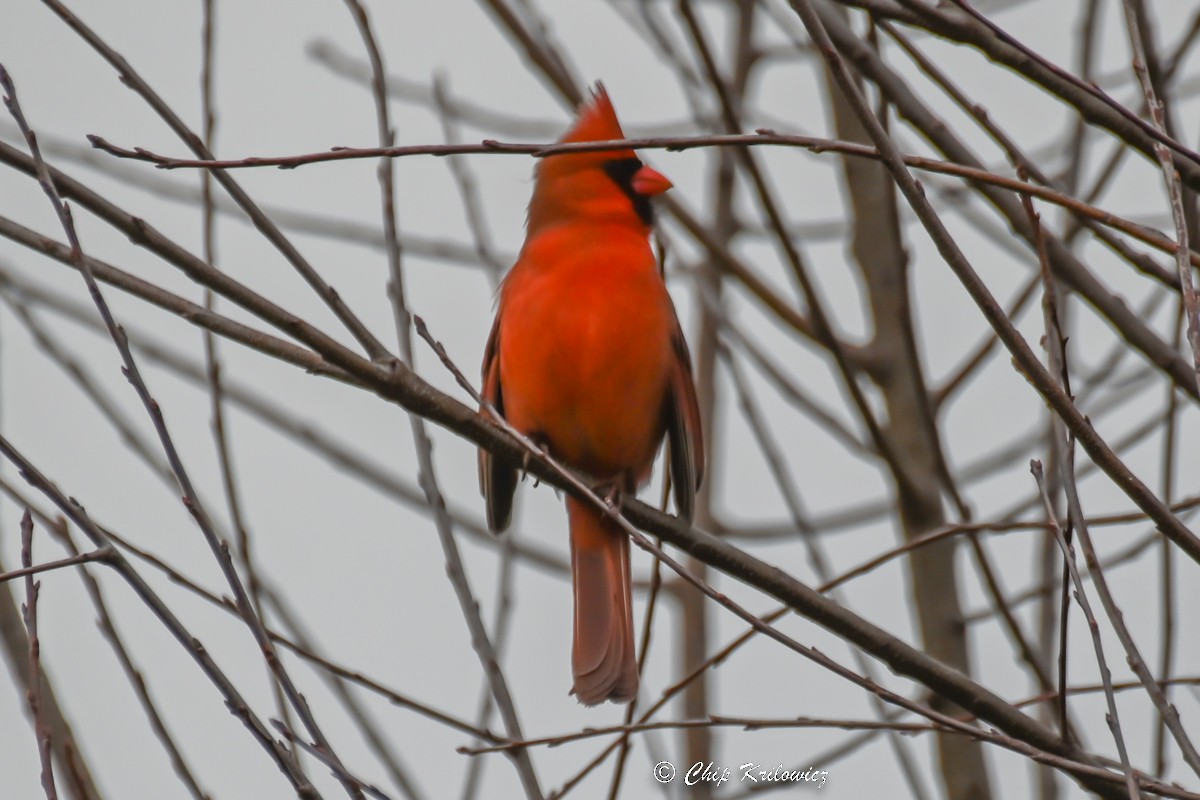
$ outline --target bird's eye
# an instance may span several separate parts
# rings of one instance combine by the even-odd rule
[[[610,160],[604,164],[604,170],[614,182],[629,194],[633,194],[632,183],[633,176],[642,167],[642,163],[637,157]]]
[[[629,157],[610,160],[604,163],[603,168],[605,172],[631,201],[635,211],[644,224],[649,225],[653,224],[653,209],[648,197],[635,191],[633,187],[633,177],[643,166],[642,162],[636,157]]]

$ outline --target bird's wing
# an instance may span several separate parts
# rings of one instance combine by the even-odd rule
[[[479,449],[479,475],[481,492],[484,496],[489,530],[500,533],[510,525],[514,497],[518,476],[516,469],[499,461],[487,450]],[[499,416],[505,415],[500,375],[499,341],[500,327],[500,313],[497,314],[486,345],[482,368],[483,383],[482,394]],[[487,409],[481,411],[487,415]]]
[[[665,412],[667,425],[670,470],[676,506],[679,515],[690,522],[693,516],[695,495],[703,478],[705,466],[705,456],[700,414],[692,373],[689,350],[677,321],[672,337],[673,360],[670,371]]]

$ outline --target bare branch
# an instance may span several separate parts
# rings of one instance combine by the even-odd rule
[[[21,519],[21,561],[24,572],[26,596],[26,601],[22,609],[28,639],[29,657],[29,682],[26,692],[26,699],[31,712],[41,765],[41,782],[47,800],[57,800],[58,796],[55,781],[51,753],[51,733],[42,709],[41,686],[40,642],[38,636],[38,620],[37,607],[40,584],[33,580],[32,549],[33,525],[31,512],[27,507]],[[7,80],[7,75],[0,66],[0,78],[11,97],[11,85]]]
[[[1192,349],[1198,384],[1200,386],[1200,304],[1194,286],[1190,261],[1183,254],[1188,250],[1188,228],[1179,178],[1166,143],[1160,139],[1154,146],[1154,152],[1160,164],[1169,195],[1177,242],[1176,263],[1187,321],[1188,339]],[[1124,0],[1123,6],[1133,53],[1133,69],[1142,88],[1153,124],[1152,130],[1165,137],[1166,131],[1164,108],[1156,92],[1147,67],[1146,52],[1136,10],[1131,0]]]
[[[82,565],[87,563],[108,561],[112,556],[112,547],[103,547],[66,558],[0,573],[0,584],[15,579],[64,568]]]
[[[1130,800],[1138,800],[1140,795],[1137,780],[1133,773],[1119,721],[1112,685],[1111,674],[1106,662],[1097,622],[1086,596],[1076,563],[1074,548],[1066,539],[1054,516],[1053,506],[1046,489],[1041,463],[1034,459],[1029,466],[1042,493],[1045,508],[1075,588],[1074,595],[1087,620],[1099,669],[1104,685],[1105,694],[1108,704],[1107,722],[1114,738],[1125,775],[1126,785]]]

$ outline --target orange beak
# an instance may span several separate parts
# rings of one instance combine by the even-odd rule
[[[631,186],[636,194],[649,197],[664,193],[673,187],[673,183],[660,173],[647,166],[643,166],[632,175]]]

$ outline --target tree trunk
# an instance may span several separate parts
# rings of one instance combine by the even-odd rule
[[[904,455],[899,465],[905,475],[893,475],[900,522],[905,539],[910,541],[947,523],[942,500],[942,477],[945,473],[940,441],[915,343],[908,285],[908,260],[900,230],[894,186],[883,164],[861,159],[843,159],[844,175],[853,213],[852,254],[863,278],[874,327],[866,370],[883,395],[887,411],[886,436],[894,453]],[[970,659],[958,590],[954,538],[913,550],[907,561],[923,649],[935,658],[969,675]],[[981,744],[959,735],[938,734],[937,743],[942,780],[948,800],[988,800],[992,795]],[[837,138],[870,144],[865,130],[830,76],[827,81]],[[942,713],[957,714],[960,709],[935,698],[931,704]]]

